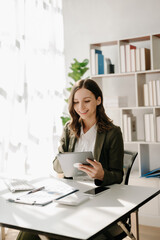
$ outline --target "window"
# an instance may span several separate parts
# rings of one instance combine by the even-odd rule
[[[62,0],[6,0],[0,2],[0,97],[0,107],[1,111],[0,126],[0,171],[14,174],[19,173],[23,174],[52,171],[51,165],[54,155],[57,150],[58,137],[61,133],[62,127],[60,116],[62,115],[64,103],[63,94],[63,90],[65,86],[65,80],[63,30]]]

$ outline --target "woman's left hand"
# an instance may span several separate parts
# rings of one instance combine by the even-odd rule
[[[80,164],[78,168],[80,170],[88,174],[88,176],[89,176],[94,179],[98,179],[102,181],[103,181],[104,175],[104,171],[102,166],[100,162],[97,162],[95,159],[94,161],[89,159],[86,159],[86,161],[91,165]]]

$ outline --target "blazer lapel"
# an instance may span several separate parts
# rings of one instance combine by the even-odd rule
[[[96,140],[95,144],[94,153],[94,159],[96,159],[96,161],[99,161],[100,156],[102,148],[106,134],[107,133],[99,133],[97,132]]]

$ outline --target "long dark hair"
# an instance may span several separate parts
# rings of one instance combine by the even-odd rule
[[[80,137],[81,121],[82,123],[82,121],[79,115],[78,115],[74,109],[74,96],[77,90],[84,88],[92,92],[94,95],[96,99],[100,96],[101,97],[101,101],[100,105],[97,106],[96,118],[97,120],[97,128],[98,132],[102,132],[108,130],[110,130],[113,126],[112,120],[106,115],[103,104],[103,95],[101,90],[97,83],[93,80],[91,79],[88,79],[84,80],[80,80],[76,82],[71,91],[71,93],[69,99],[69,105],[68,107],[71,118],[69,125],[69,126],[71,130],[76,136],[76,137]]]

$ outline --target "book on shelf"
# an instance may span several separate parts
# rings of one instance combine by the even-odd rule
[[[144,115],[144,125],[145,137],[145,141],[148,142],[154,142],[155,138],[155,134],[154,123],[154,118],[152,113],[147,114],[149,113],[145,114]]]
[[[144,114],[144,126],[145,136],[145,140],[146,142],[150,142],[151,137],[150,128],[150,119],[149,114]]]
[[[131,49],[136,49],[136,46],[128,44],[126,44],[125,46],[126,60],[125,58],[126,62],[126,70],[127,72],[131,72]]]
[[[121,65],[120,63],[121,69],[121,73],[125,73],[126,71],[126,54],[125,45],[121,45],[120,48],[120,59]]]
[[[142,175],[142,177],[150,178],[151,177],[160,177],[160,168],[155,168],[157,169],[154,169]]]
[[[141,67],[141,71],[149,70],[150,68],[150,49],[144,48],[140,48],[140,57],[141,65],[140,63]]]
[[[149,100],[150,106],[153,106],[153,85],[152,81],[150,81],[148,82],[149,92]]]
[[[104,74],[104,55],[99,53],[96,53],[97,56],[98,54],[98,74]]]
[[[160,142],[160,116],[157,116],[156,119],[156,129],[157,137],[157,141]]]
[[[143,86],[144,98],[144,106],[149,106],[150,105],[149,100],[149,87],[147,83],[146,82]]]
[[[95,54],[102,54],[102,51],[98,49],[95,49]]]
[[[152,50],[152,52],[154,65],[154,69],[160,69],[160,53],[159,55],[160,49],[160,44],[159,37],[157,36],[152,36],[152,47],[153,45]]]
[[[92,49],[90,50],[91,56],[91,73],[92,75],[96,75],[96,53],[102,54],[102,51],[98,49]]]
[[[136,124],[136,117],[134,116],[129,116],[127,117],[128,125],[128,130],[127,128],[128,132],[128,141],[136,141],[137,139]]]
[[[140,54],[141,49],[139,48],[137,48],[136,51],[136,71],[141,71],[141,52]]]
[[[136,121],[136,117],[131,114],[123,114],[123,133],[124,141],[136,141],[137,139],[137,132]]]
[[[128,139],[128,120],[127,119],[128,115],[127,114],[123,114],[123,135],[124,141],[126,141],[127,143]]]
[[[136,49],[131,49],[131,71],[134,72],[136,71]]]
[[[160,80],[156,80],[156,86],[157,100],[157,105],[159,105],[160,107]]]
[[[155,138],[154,127],[154,119],[153,114],[149,114],[150,120],[149,118],[150,124],[150,134],[151,142],[154,142]]]
[[[95,53],[95,75],[99,74],[98,73],[98,53]]]
[[[153,105],[156,106],[157,106],[157,96],[156,85],[156,81],[154,80],[152,81],[152,85],[153,99]]]
[[[160,80],[151,80],[153,81],[149,81],[149,82],[144,84],[143,86],[144,100],[144,106],[155,106],[160,105],[159,100],[160,102]]]

